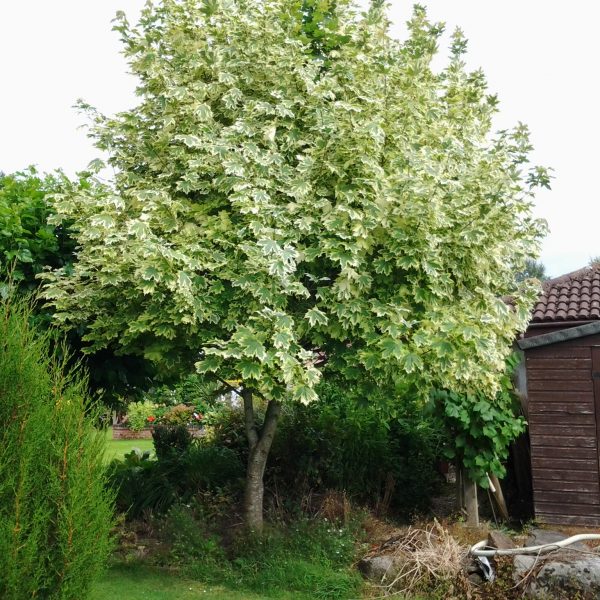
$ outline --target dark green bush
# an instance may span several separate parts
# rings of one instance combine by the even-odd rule
[[[38,276],[46,269],[67,268],[74,261],[76,243],[68,224],[55,225],[50,222],[55,212],[48,196],[72,188],[86,189],[94,184],[88,173],[79,173],[77,179],[70,181],[63,173],[39,174],[33,166],[11,174],[0,173],[0,295],[13,284],[22,292],[27,293],[39,289],[42,282]],[[119,408],[119,398],[133,390],[147,387],[156,371],[152,363],[140,357],[117,355],[110,349],[101,350],[92,355],[83,355],[82,348],[87,345],[81,338],[85,328],[66,332],[69,350],[73,357],[72,363],[80,359],[88,371],[90,388],[103,396],[103,401],[115,408]],[[52,320],[52,310],[41,302],[36,302],[31,318],[39,328],[49,328]]]
[[[35,276],[48,266],[56,268],[72,262],[75,243],[63,227],[56,227],[48,223],[48,218],[53,212],[46,196],[56,191],[65,178],[62,174],[50,175],[39,175],[33,166],[23,171],[7,175],[0,174],[0,266],[13,265],[12,277],[22,288],[33,289],[40,285]]]
[[[203,492],[225,488],[237,491],[244,472],[243,467],[237,455],[231,450],[221,447],[204,446],[200,443],[194,443],[183,453],[168,452],[156,461],[135,452],[126,455],[124,460],[114,460],[109,467],[109,480],[117,495],[117,508],[131,518],[139,517],[146,510],[162,513],[167,511],[178,502],[188,502]]]
[[[244,475],[244,467],[236,453],[225,447],[206,446],[202,444],[195,444],[181,458],[182,475],[181,490],[183,494],[207,490],[212,490],[226,486],[235,486]]]
[[[158,424],[154,428],[152,434],[154,446],[157,458],[163,460],[175,457],[184,453],[190,448],[193,440],[192,436],[185,425]]]
[[[327,382],[319,386],[319,400],[311,404],[284,407],[267,466],[266,483],[268,489],[276,488],[288,498],[298,498],[308,490],[343,490],[356,499],[384,511],[390,509],[405,516],[426,509],[441,480],[435,465],[441,457],[441,435],[431,419],[408,399],[398,400],[395,404],[405,407],[403,412],[398,411],[392,416],[385,408],[390,399],[376,397],[361,402],[341,383]],[[212,444],[225,446],[237,453],[241,461],[246,461],[247,449],[242,410],[225,412],[213,426]]]
[[[209,442],[213,445],[219,447],[225,447],[233,451],[244,465],[247,463],[249,451],[245,428],[244,414],[242,410],[233,408],[228,408],[214,416],[209,431]],[[258,409],[256,409],[256,416],[258,421],[262,421],[264,414]]]
[[[375,411],[365,408],[358,414],[350,407],[343,408],[316,405],[295,407],[284,416],[273,449],[267,478],[275,479],[287,489],[327,489],[344,490],[354,498],[385,510],[389,508],[400,514],[408,514],[427,509],[429,501],[439,484],[439,475],[436,470],[437,448],[435,431],[423,420],[395,419],[384,422]]]
[[[125,513],[132,518],[139,517],[146,509],[161,512],[168,510],[177,500],[177,489],[173,481],[174,477],[170,474],[164,463],[159,464],[156,460],[151,460],[150,453],[134,450],[124,456],[123,460],[114,459],[108,467],[108,479],[110,483],[110,487],[116,494],[116,507],[119,512]]]
[[[49,335],[40,336],[30,327],[31,312],[25,303],[10,297],[0,301],[0,482],[0,597],[4,600],[39,598],[46,600],[82,600],[87,597],[92,583],[102,570],[111,547],[109,533],[113,523],[113,504],[111,494],[105,490],[104,433],[94,429],[86,413],[86,381],[79,373],[68,370],[51,350]]]
[[[505,478],[506,470],[504,465],[508,458],[510,445],[526,430],[526,421],[520,414],[520,403],[513,382],[513,373],[520,361],[520,357],[514,354],[506,360],[506,369],[500,381],[501,387],[496,396],[491,398],[482,393],[460,394],[445,390],[435,391],[431,396],[433,412],[439,423],[439,427],[447,432],[447,439],[445,454],[448,459],[458,461],[465,468],[470,479],[485,489],[489,484],[488,474],[492,473],[501,478]]]
[[[267,490],[278,490],[279,496],[293,513],[303,494],[309,491],[340,490],[384,513],[388,510],[405,517],[426,509],[441,480],[435,466],[441,457],[441,435],[425,412],[407,400],[387,399],[387,405],[404,406],[404,410],[391,415],[386,409],[386,399],[373,397],[369,402],[361,402],[341,384],[327,382],[319,387],[320,400],[309,405],[287,406],[283,411],[268,463],[265,482]],[[129,502],[131,517],[146,508],[166,511],[176,500],[185,501],[199,492],[225,487],[238,491],[236,483],[243,478],[248,451],[243,414],[241,410],[226,409],[216,416],[206,438],[180,453],[162,452],[157,445],[158,462],[149,467],[149,472],[139,470],[126,475],[119,470],[119,477],[124,484],[119,495],[119,505],[122,509]]]

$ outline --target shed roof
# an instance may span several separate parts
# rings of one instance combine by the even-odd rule
[[[551,332],[546,334],[518,340],[517,343],[521,350],[526,350],[558,343],[598,334],[600,333],[600,320],[588,323],[583,325]]]
[[[590,266],[544,282],[542,294],[533,309],[531,323],[582,321],[600,320],[600,263]]]

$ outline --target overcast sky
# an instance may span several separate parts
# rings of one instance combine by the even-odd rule
[[[600,122],[598,71],[600,39],[596,31],[600,16],[599,0],[581,0],[569,3],[559,0],[424,0],[433,19],[446,22],[449,31],[460,25],[469,40],[468,63],[475,68],[482,67],[488,78],[490,91],[498,94],[501,102],[497,128],[507,128],[521,121],[529,124],[535,149],[534,162],[555,168],[553,191],[538,193],[536,213],[547,220],[552,231],[545,241],[541,258],[551,275],[559,275],[586,265],[590,257],[600,255],[600,242],[596,233],[600,220],[596,175],[600,170],[599,160]],[[133,106],[135,81],[127,74],[118,39],[110,23],[117,10],[124,10],[134,22],[145,0],[0,0],[0,69],[2,88],[0,95],[0,171],[11,172],[35,163],[44,172],[61,167],[70,175],[83,168],[98,155],[81,129],[84,119],[72,107],[79,96],[108,114]],[[403,37],[412,2],[391,0],[395,34]]]

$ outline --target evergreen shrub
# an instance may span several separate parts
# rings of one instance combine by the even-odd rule
[[[400,516],[425,511],[440,484],[440,476],[436,469],[437,460],[442,454],[438,451],[437,434],[426,420],[417,416],[385,419],[371,407],[355,408],[350,403],[345,407],[320,404],[293,407],[282,419],[281,426],[274,443],[267,479],[276,481],[280,489],[314,491],[339,490],[384,512],[391,510]]]
[[[134,448],[130,453],[126,454],[122,460],[114,459],[108,467],[109,483],[111,489],[116,493],[116,507],[119,512],[128,515],[131,519],[140,516],[145,510],[166,511],[177,499],[177,491],[175,486],[171,481],[175,478],[170,475],[169,470],[164,468],[163,463],[150,459],[150,452],[142,452]]]
[[[224,447],[211,447],[200,443],[192,446],[189,451],[182,455],[182,474],[184,479],[181,483],[181,489],[183,493],[196,493],[200,491],[211,490],[227,487],[235,488],[237,483],[244,479],[244,468],[243,464],[234,451]]]
[[[80,372],[66,368],[66,360],[52,349],[50,334],[39,335],[30,325],[31,313],[28,303],[10,296],[0,299],[0,494],[0,597],[4,600],[22,600],[36,598],[47,600],[83,600],[87,597],[92,583],[102,570],[111,548],[110,531],[113,524],[113,498],[105,488],[105,469],[103,463],[105,436],[91,425],[94,415],[86,415],[87,382]]]

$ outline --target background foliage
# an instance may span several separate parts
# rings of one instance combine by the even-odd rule
[[[290,406],[284,411],[265,477],[267,489],[292,512],[297,511],[305,496],[336,490],[383,513],[387,512],[404,518],[427,509],[440,484],[438,462],[444,458],[444,429],[425,414],[420,406],[409,397],[400,400],[392,396],[399,391],[389,390],[376,392],[380,397],[365,398],[362,391],[350,390],[340,381],[322,382],[319,387],[319,400],[307,406]],[[124,463],[117,462],[112,466],[113,482],[120,489],[118,505],[133,517],[148,508],[164,510],[179,498],[186,502],[200,492],[226,487],[237,502],[242,467],[249,457],[242,410],[227,408],[215,413],[204,438],[192,442],[186,434],[173,427],[155,428],[154,441],[158,461],[143,460],[138,453],[129,454]],[[402,405],[403,411],[392,416],[384,408]]]
[[[429,508],[431,499],[439,489],[440,475],[436,469],[438,461],[442,459],[443,430],[436,429],[434,423],[423,414],[420,407],[409,397],[398,398],[393,395],[403,393],[395,390],[378,390],[376,397],[359,397],[340,381],[323,383],[318,387],[319,401],[307,406],[299,406],[286,410],[281,421],[279,435],[275,440],[266,482],[294,495],[293,490],[314,491],[337,490],[345,492],[356,501],[367,504],[383,513],[389,512],[403,518]],[[382,408],[386,405],[400,405],[403,409],[392,417]]]
[[[33,166],[23,171],[12,174],[0,174],[0,272],[10,269],[13,280],[20,283],[22,287],[31,290],[39,286],[36,275],[46,268],[68,267],[72,263],[75,243],[64,227],[48,224],[48,217],[52,211],[47,195],[57,191],[64,178],[60,173],[53,175],[39,175]],[[82,179],[80,185],[86,185]]]
[[[67,226],[50,224],[51,217],[54,213],[50,199],[51,195],[68,185],[81,190],[91,186],[88,174],[82,172],[74,181],[70,181],[60,172],[53,174],[39,174],[33,166],[22,171],[10,174],[0,174],[0,293],[8,294],[8,280],[17,284],[20,292],[30,292],[39,288],[40,282],[37,276],[45,270],[62,267],[69,273],[75,258],[75,239]],[[101,395],[106,403],[115,405],[118,395],[133,393],[136,387],[143,388],[150,384],[150,375],[154,374],[148,363],[136,357],[117,355],[111,350],[106,349],[86,358],[85,362],[89,372],[90,387]],[[81,326],[67,331],[69,350],[77,360],[81,359],[83,346],[81,335],[85,328]],[[48,327],[52,316],[52,310],[37,301],[30,315],[37,326]]]

